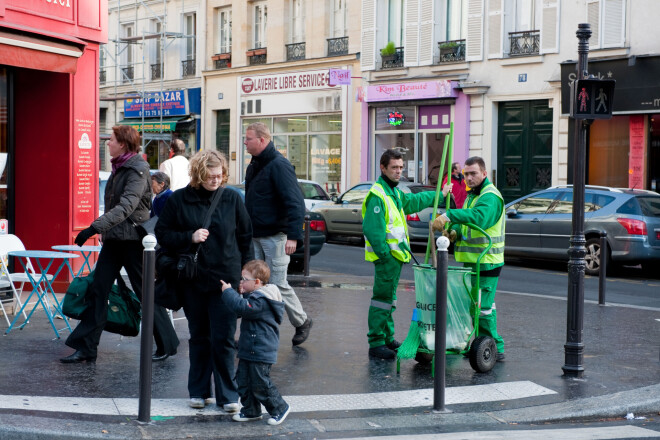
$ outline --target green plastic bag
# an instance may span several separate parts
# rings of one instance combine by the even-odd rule
[[[472,301],[470,297],[471,282],[469,269],[450,267],[448,271],[447,302],[447,317],[446,346],[447,350],[463,351],[467,348],[473,329],[472,317],[470,313]],[[430,266],[414,265],[416,300],[416,315],[420,332],[420,343],[419,348],[434,350],[435,346],[436,283],[436,269]]]
[[[113,284],[108,301],[108,309],[107,322],[103,330],[125,336],[137,336],[139,333],[141,317],[141,304],[135,293],[129,289],[120,277],[117,284]],[[88,276],[74,278],[65,295],[62,304],[62,312],[68,317],[79,320],[89,304],[87,300],[87,293],[93,281],[94,270]]]

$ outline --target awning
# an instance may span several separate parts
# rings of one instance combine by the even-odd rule
[[[153,118],[149,119],[145,118],[143,124],[141,119],[127,119],[120,121],[118,125],[127,125],[135,127],[139,132],[170,132],[175,130],[176,125],[180,118],[163,118],[161,123],[161,118]]]
[[[19,67],[65,73],[75,74],[77,69],[77,61],[84,51],[82,47],[67,41],[55,41],[13,32],[6,29],[0,29],[0,64],[4,64]]]

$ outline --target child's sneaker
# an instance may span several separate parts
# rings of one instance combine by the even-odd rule
[[[246,416],[241,412],[232,416],[232,419],[237,422],[243,422],[256,421],[262,419],[262,415],[259,415],[254,417]]]
[[[237,403],[227,403],[222,406],[222,409],[226,412],[230,414],[234,414],[239,412],[240,408],[239,404]]]
[[[192,408],[199,409],[203,409],[205,406],[205,400],[201,398],[195,397],[189,399],[189,406]]]
[[[290,406],[287,404],[285,411],[278,415],[270,417],[267,422],[270,425],[278,425],[282,423],[286,418],[288,415],[290,411]]]

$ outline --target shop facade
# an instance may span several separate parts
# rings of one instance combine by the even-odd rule
[[[52,245],[72,243],[78,232],[88,226],[98,215],[98,192],[99,44],[107,41],[107,0],[0,0],[0,133],[0,163],[2,170],[0,181],[0,218],[5,226],[0,232],[15,233],[30,249],[49,249]]]
[[[186,154],[189,158],[200,149],[201,116],[201,87],[194,88],[170,90],[147,93],[144,99],[140,98],[125,99],[123,106],[123,120],[117,124],[122,125],[130,125],[136,128],[140,133],[143,144],[142,150],[151,169],[159,169],[160,164],[169,158],[169,147],[172,141],[176,139],[182,140],[186,147]]]
[[[339,194],[359,179],[360,143],[359,131],[351,128],[359,126],[359,117],[360,104],[354,100],[354,85],[330,85],[329,76],[330,69],[338,69],[349,73],[356,66],[325,63],[315,63],[305,67],[281,69],[265,68],[238,69],[234,72],[220,72],[206,76],[206,116],[211,127],[207,132],[206,145],[213,145],[229,157],[232,168],[230,172],[230,182],[242,182],[251,157],[246,151],[243,143],[246,129],[251,123],[262,122],[269,127],[275,147],[292,163],[298,178],[316,181],[332,194]]]
[[[362,167],[362,180],[375,180],[380,174],[379,159],[385,149],[395,148],[402,152],[404,157],[404,166],[403,175],[407,180],[435,186],[437,182],[445,139],[449,136],[451,123],[454,123],[454,138],[453,161],[463,162],[468,157],[469,145],[470,100],[457,86],[457,82],[440,80],[432,81],[380,84],[363,87],[358,94],[358,100],[364,103],[366,108],[362,116],[362,130],[366,135],[368,148],[363,148]]]
[[[596,120],[590,126],[586,149],[586,184],[628,188],[644,189],[660,192],[660,84],[658,80],[660,73],[660,56],[638,56],[628,58],[588,61],[588,72],[598,78],[616,80],[616,86],[612,105],[612,119]],[[576,63],[562,63],[561,71],[562,114],[569,114],[570,96],[570,86],[576,77]],[[575,120],[569,118],[568,156],[572,157],[574,148],[573,139],[571,135],[577,127]],[[572,161],[569,161],[568,168],[569,183],[572,183]]]

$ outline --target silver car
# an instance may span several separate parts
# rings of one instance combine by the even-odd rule
[[[327,234],[328,240],[341,238],[359,241],[363,241],[362,218],[362,203],[374,182],[362,182],[352,187],[335,200],[328,202],[318,202],[311,211],[322,213],[326,221]],[[429,234],[429,221],[431,220],[433,208],[425,208],[423,211],[405,216],[407,223],[411,242],[427,242]],[[417,193],[425,191],[436,191],[435,187],[412,182],[401,181],[397,187],[405,193]],[[438,208],[438,214],[444,213],[444,208]],[[444,200],[440,200],[440,205],[444,205]]]
[[[660,194],[651,191],[592,186],[587,186],[585,190],[585,223],[584,230],[586,241],[586,274],[598,275],[601,257],[605,255],[608,263],[631,265],[642,264],[643,268],[657,267],[660,260]],[[506,204],[506,228],[505,257],[568,260],[569,239],[572,233],[572,216],[573,194],[572,186],[556,186],[529,195]],[[606,253],[601,252],[600,235],[602,231],[606,232],[608,248]]]

